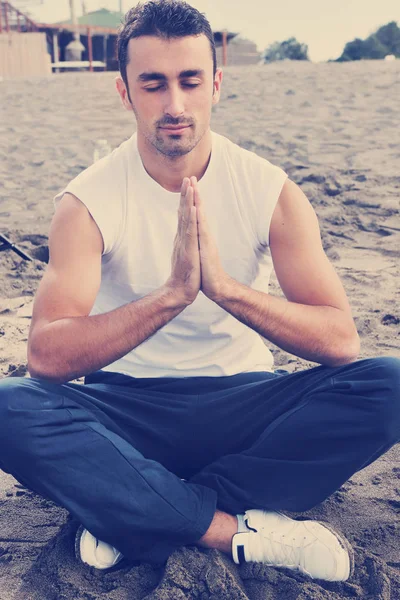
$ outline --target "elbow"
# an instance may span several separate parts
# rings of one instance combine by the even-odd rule
[[[51,383],[55,383],[60,384],[66,383],[71,380],[64,376],[65,377],[58,376],[53,373],[51,373],[32,367],[28,362],[28,371],[31,378],[37,379]]]
[[[50,373],[44,369],[41,365],[31,359],[30,359],[27,366],[30,377],[33,378],[47,381],[52,382],[56,382],[54,374]]]
[[[29,374],[33,378],[42,380],[53,383],[64,383],[68,381],[68,378],[56,372],[55,365],[49,360],[45,360],[44,357],[41,358],[28,346],[27,366]]]
[[[33,347],[33,344],[28,342],[27,357],[27,365],[28,371],[31,377],[39,379],[47,379],[42,365],[48,363],[38,350]]]
[[[28,343],[27,358],[27,368],[29,373],[31,377],[36,378],[43,379],[39,360],[36,354],[33,352],[32,345]]]
[[[346,336],[341,336],[340,340],[335,345],[335,352],[329,356],[329,361],[325,361],[328,366],[337,367],[352,363],[358,359],[360,352],[360,339],[357,331],[354,326],[354,330]]]

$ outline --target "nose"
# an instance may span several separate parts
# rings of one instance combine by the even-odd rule
[[[177,118],[183,114],[184,114],[184,93],[179,87],[175,86],[171,86],[165,96],[166,101],[164,109],[164,112],[174,118]]]

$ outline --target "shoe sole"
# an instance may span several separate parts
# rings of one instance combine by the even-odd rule
[[[347,581],[353,576],[355,567],[355,560],[354,551],[352,547],[348,541],[341,532],[336,529],[333,529],[333,527],[325,522],[321,521],[314,521],[320,524],[331,532],[338,540],[343,549],[347,551],[349,556],[350,568],[350,572],[348,578],[344,581]]]
[[[89,568],[93,568],[97,571],[107,573],[119,570],[125,567],[130,565],[129,561],[123,556],[118,562],[110,567],[102,569],[89,565],[83,561],[81,556],[80,549],[80,543],[82,534],[85,528],[81,523],[76,532],[75,537],[74,548],[75,558],[82,564]]]

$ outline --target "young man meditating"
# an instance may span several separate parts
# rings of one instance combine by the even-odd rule
[[[5,378],[0,383],[0,465],[23,483],[68,509],[82,524],[77,535],[77,553],[84,562],[100,569],[112,568],[123,558],[161,563],[180,545],[197,544],[229,553],[235,562],[254,561],[300,570],[312,577],[341,582],[349,578],[353,565],[351,548],[339,532],[312,520],[293,520],[280,511],[306,511],[321,502],[357,472],[386,451],[400,439],[399,360],[389,357],[358,360],[359,340],[345,292],[322,248],[317,218],[307,198],[281,169],[210,130],[211,109],[220,98],[222,72],[216,66],[213,36],[207,19],[190,5],[167,1],[142,4],[128,12],[117,41],[120,70],[116,85],[124,106],[136,116],[137,131],[109,155],[85,170],[55,197],[56,210],[49,234],[50,261],[36,295],[28,344],[29,378]],[[293,354],[320,364],[316,367],[291,374],[274,373],[272,356],[260,335]],[[286,299],[270,296],[267,283],[273,266]],[[84,385],[70,382],[85,375]]]

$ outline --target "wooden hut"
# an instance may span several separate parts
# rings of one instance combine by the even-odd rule
[[[224,48],[222,44],[216,48],[217,56],[217,63],[223,65],[233,65],[237,66],[259,64],[262,54],[259,52],[255,43],[247,39],[241,37],[236,34],[228,34],[231,36],[225,47],[225,59],[224,56]],[[216,36],[220,32],[214,32],[214,36]]]
[[[85,14],[77,18],[77,24],[75,28],[70,20],[49,25],[39,24],[40,28],[48,31],[53,39],[53,62],[57,63],[65,60],[65,49],[72,39],[75,31],[79,32],[81,41],[86,49],[82,56],[82,61],[103,61],[106,70],[118,70],[118,63],[116,53],[116,43],[118,28],[123,21],[124,13],[116,12],[103,8]],[[218,64],[224,65],[228,64],[228,45],[238,34],[227,31],[214,31],[214,39],[217,51]],[[235,62],[239,53],[232,52],[232,56]]]
[[[91,72],[99,68],[106,70],[118,70],[118,66],[116,54],[116,43],[118,27],[122,20],[124,14],[104,9],[100,9],[85,14],[77,18],[77,25],[73,24],[71,20],[50,24],[42,23],[38,24],[39,29],[46,32],[51,41],[51,51],[53,62],[53,66],[57,65],[57,68],[62,68],[62,63],[66,61],[66,49],[74,37],[74,33],[79,33],[80,39],[85,49],[82,55],[82,68],[88,67]]]

